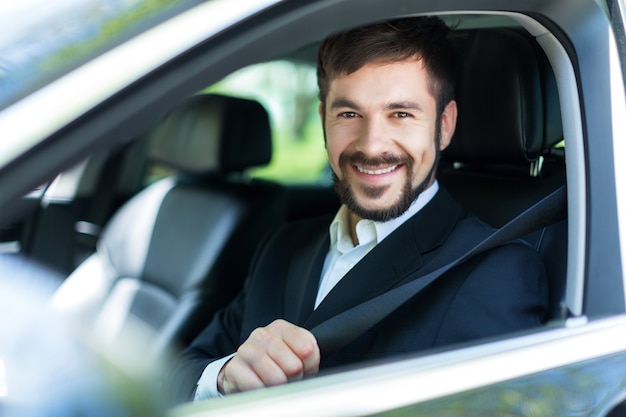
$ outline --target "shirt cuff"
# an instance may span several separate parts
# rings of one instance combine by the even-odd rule
[[[200,401],[215,398],[219,398],[223,396],[218,390],[217,383],[218,374],[222,368],[231,358],[235,356],[235,353],[232,354],[221,359],[216,360],[207,365],[198,381],[194,399],[194,401]]]

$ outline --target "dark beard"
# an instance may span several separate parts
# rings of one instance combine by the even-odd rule
[[[384,209],[376,210],[367,209],[358,204],[353,191],[345,177],[341,181],[333,171],[333,180],[335,185],[335,189],[339,196],[341,202],[346,205],[349,210],[361,218],[375,221],[384,222],[398,217],[407,211],[413,202],[429,185],[435,173],[440,152],[437,147],[436,159],[430,171],[424,180],[419,185],[414,188],[411,187],[410,177],[414,163],[412,158],[401,158],[384,155],[374,160],[366,159],[363,155],[359,153],[348,156],[341,155],[339,163],[341,168],[346,164],[352,164],[359,163],[365,165],[375,166],[381,164],[404,164],[406,167],[407,175],[400,199],[393,205]],[[360,190],[370,198],[377,198],[381,196],[388,187],[364,186]]]
[[[339,165],[340,169],[349,164],[361,164],[367,166],[405,164],[407,175],[399,201],[386,209],[378,210],[369,210],[359,205],[345,175],[343,180],[339,179],[336,173],[332,173],[335,189],[339,196],[341,202],[346,205],[349,210],[361,218],[375,221],[384,222],[398,217],[405,213],[422,192],[428,187],[436,172],[441,152],[440,148],[441,136],[441,115],[437,118],[434,142],[436,152],[435,159],[430,171],[423,181],[416,188],[411,188],[410,176],[413,171],[414,160],[408,156],[404,157],[386,154],[374,159],[368,159],[360,152],[348,155],[340,154]],[[362,192],[371,198],[379,198],[388,187],[371,187],[361,187]]]
[[[416,188],[411,188],[410,176],[413,171],[414,160],[410,156],[403,157],[385,154],[373,159],[369,159],[361,152],[348,155],[340,154],[339,165],[340,170],[347,164],[354,164],[358,163],[371,166],[384,165],[405,164],[407,175],[400,200],[392,206],[381,210],[368,210],[358,204],[353,191],[347,181],[345,176],[341,181],[333,170],[332,175],[334,187],[339,196],[341,203],[346,205],[349,210],[361,218],[380,222],[384,222],[398,217],[405,213],[411,205],[428,186],[435,176],[441,153],[440,145],[441,139],[442,111],[439,111],[436,122],[434,142],[436,151],[434,163],[425,179]],[[369,198],[379,198],[388,187],[380,187],[370,186],[360,188]],[[326,134],[324,128],[324,137],[326,142]]]

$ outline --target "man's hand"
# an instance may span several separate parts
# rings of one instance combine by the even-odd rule
[[[218,376],[218,390],[223,394],[227,394],[283,384],[317,373],[319,369],[320,353],[315,337],[307,330],[294,325],[284,320],[276,320],[267,326],[255,329],[248,338],[239,348],[236,355],[222,368]]]

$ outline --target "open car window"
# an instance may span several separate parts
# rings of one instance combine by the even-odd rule
[[[270,114],[273,147],[272,160],[268,166],[250,170],[250,176],[291,184],[327,184],[331,181],[327,167],[327,161],[320,118],[318,110],[319,104],[315,67],[310,63],[282,60],[254,65],[240,70],[202,92],[204,93],[219,93],[231,96],[253,99],[262,104]]]
[[[287,0],[261,6],[231,27],[224,26],[187,49],[164,60],[98,104],[82,110],[60,128],[33,140],[36,146],[0,167],[0,197],[4,215],[11,213],[11,224],[0,223],[0,250],[53,268],[65,278],[94,254],[104,254],[88,265],[105,265],[103,274],[90,273],[92,280],[70,299],[82,301],[102,287],[102,294],[119,296],[103,308],[103,317],[115,317],[117,326],[135,312],[158,334],[161,348],[177,330],[207,324],[213,312],[183,326],[181,318],[199,304],[198,293],[220,303],[233,296],[232,289],[196,288],[199,265],[218,259],[218,266],[206,276],[228,276],[218,283],[234,284],[245,272],[254,239],[240,234],[224,250],[236,248],[224,256],[211,249],[220,245],[232,221],[246,208],[263,221],[255,233],[278,230],[291,220],[334,214],[338,206],[332,184],[319,114],[315,68],[309,48],[330,32],[401,14],[438,14],[456,29],[459,49],[473,57],[462,66],[456,144],[441,156],[440,185],[489,226],[499,227],[556,187],[567,185],[568,219],[551,228],[521,238],[542,254],[551,277],[549,318],[538,328],[346,368],[297,383],[229,398],[210,404],[191,404],[171,412],[177,417],[261,412],[276,415],[380,415],[483,414],[598,415],[624,401],[625,321],[623,186],[625,106],[622,65],[623,1],[576,0],[570,3],[548,0],[543,5],[513,0],[509,3],[409,1],[362,2],[353,0],[309,2]],[[200,2],[146,1],[101,3],[92,15],[77,6],[55,25],[41,26],[14,42],[0,45],[0,109],[64,74],[72,81],[69,70],[177,13]],[[271,159],[226,167],[228,176],[216,169],[203,176],[151,161],[149,142],[154,129],[175,106],[193,96],[208,94],[257,103],[268,112],[272,143]],[[47,187],[27,196],[28,190],[60,169],[78,175],[62,187]],[[71,39],[72,28],[87,13],[103,32],[81,32],[80,41]],[[140,216],[119,225],[130,210],[117,211],[158,190],[154,203],[132,211]],[[182,203],[176,198],[219,182],[210,192],[221,197],[216,204],[206,204],[208,193]],[[0,402],[11,394],[11,380],[2,381],[2,366],[12,372],[12,361],[0,352]],[[112,281],[124,284],[114,289],[103,284],[120,259],[126,262]],[[214,164],[218,151],[205,160],[190,154],[184,163]],[[18,195],[18,184],[27,184],[21,206],[5,196]],[[237,191],[223,197],[221,185],[236,179]],[[84,173],[68,169],[79,161],[88,161]],[[269,187],[248,192],[246,186],[259,183]],[[7,126],[8,115],[0,110],[0,126]],[[498,147],[512,138],[515,145],[501,151]],[[37,125],[38,116],[22,121],[23,125]],[[190,241],[206,252],[197,258]],[[509,100],[523,96],[512,113]],[[254,205],[277,196],[278,204]],[[223,215],[216,230],[206,226]],[[7,20],[11,36],[20,31]],[[116,244],[127,238],[138,238],[128,244]],[[518,65],[532,72],[514,72]]]

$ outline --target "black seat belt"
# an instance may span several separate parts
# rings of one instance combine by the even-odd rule
[[[489,235],[463,254],[431,272],[417,278],[355,306],[323,322],[311,329],[318,342],[322,356],[326,356],[340,349],[357,338],[386,317],[450,269],[478,254],[543,228],[567,217],[566,187],[562,186]]]

